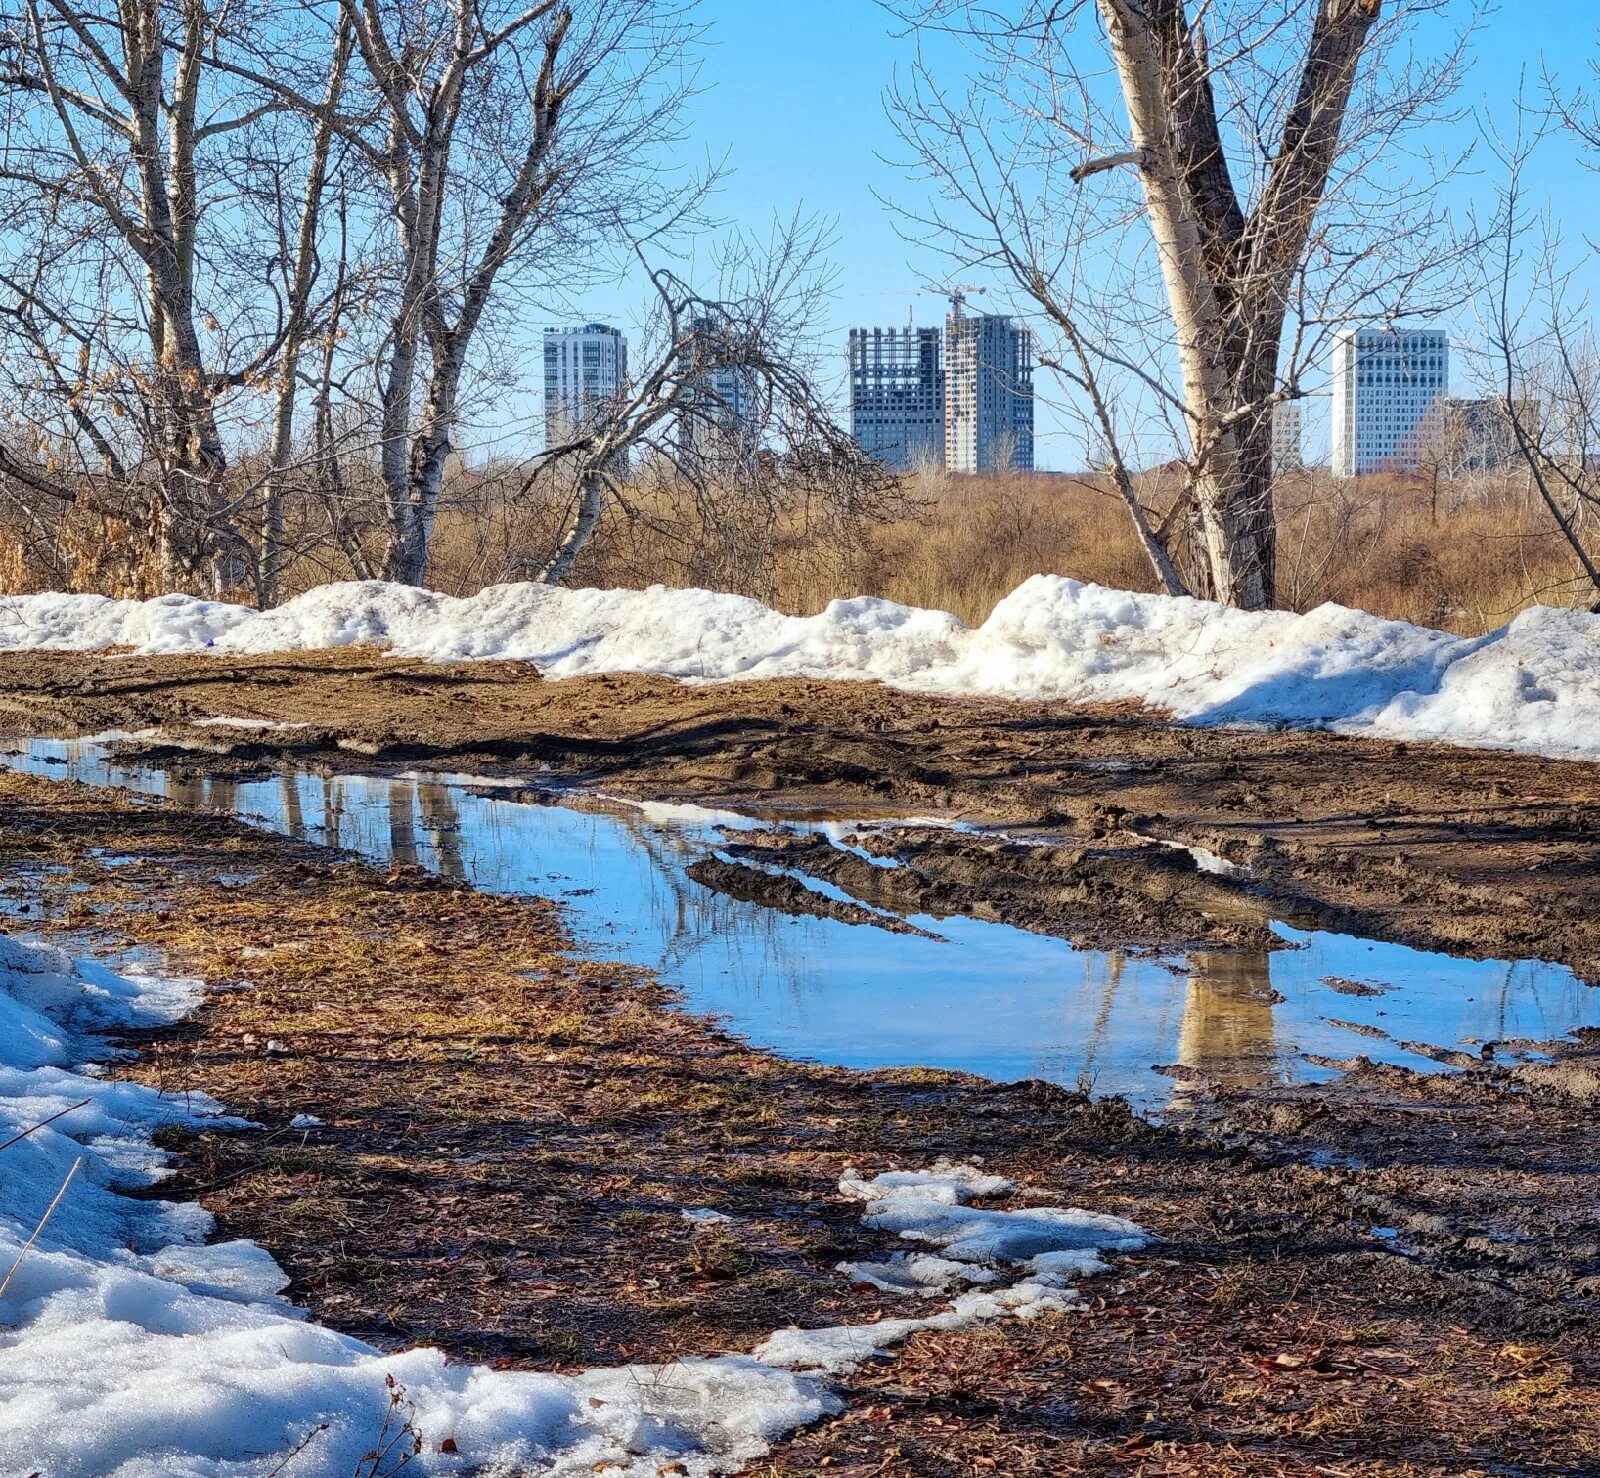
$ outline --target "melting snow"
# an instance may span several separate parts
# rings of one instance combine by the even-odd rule
[[[1070,1308],[1073,1280],[1104,1269],[1095,1249],[1134,1249],[1146,1239],[1130,1222],[1057,1207],[1005,1213],[963,1203],[1014,1192],[1015,1186],[972,1165],[940,1161],[927,1171],[848,1172],[840,1190],[865,1204],[865,1223],[938,1248],[844,1267],[851,1278],[898,1292],[956,1295],[948,1309],[929,1316],[815,1330],[778,1330],[750,1356],[728,1355],[560,1375],[449,1364],[438,1349],[387,1354],[311,1322],[282,1296],[288,1280],[269,1254],[248,1240],[207,1244],[213,1221],[201,1207],[127,1196],[169,1173],[151,1135],[164,1124],[251,1127],[202,1094],[173,1097],[81,1067],[109,1028],[172,1022],[194,1009],[200,984],[106,967],[0,934],[0,1143],[0,1254],[0,1269],[17,1268],[0,1300],[0,1453],[57,1478],[269,1478],[302,1443],[292,1471],[336,1476],[355,1472],[378,1436],[396,1382],[424,1444],[412,1468],[418,1475],[499,1471],[575,1476],[601,1470],[630,1478],[672,1471],[699,1478],[731,1472],[766,1452],[775,1437],[842,1407],[820,1381],[924,1329],[958,1329],[982,1320]],[[710,1208],[687,1208],[683,1215],[708,1224],[729,1219]]]
[[[839,1189],[847,1198],[872,1203],[880,1200],[908,1198],[954,1204],[1010,1194],[1017,1188],[1013,1182],[1003,1177],[987,1174],[975,1165],[941,1158],[927,1171],[887,1171],[868,1178],[862,1176],[853,1168],[846,1169],[839,1183]]]
[[[110,1027],[170,1022],[195,1006],[197,983],[110,969],[0,935],[0,1142],[58,1115],[0,1152],[0,1273],[18,1263],[0,1306],[0,1469],[72,1478],[266,1478],[301,1441],[311,1441],[288,1472],[347,1476],[374,1442],[389,1403],[389,1377],[403,1386],[426,1444],[412,1471],[432,1474],[501,1469],[552,1474],[656,1475],[669,1460],[695,1478],[731,1471],[761,1454],[776,1436],[839,1406],[817,1382],[738,1355],[596,1370],[572,1377],[449,1365],[437,1349],[389,1355],[309,1322],[280,1296],[287,1279],[267,1252],[247,1241],[205,1245],[212,1219],[196,1206],[135,1199],[121,1192],[160,1180],[166,1161],[149,1136],[166,1124],[243,1125],[202,1094],[173,1097],[69,1068],[99,1046],[91,1033]],[[18,1254],[76,1164],[65,1194],[27,1255]],[[437,1451],[448,1436],[458,1453]]]
[[[770,1365],[827,1374],[841,1373],[925,1330],[955,1331],[982,1321],[1010,1316],[1025,1319],[1070,1309],[1076,1301],[1075,1281],[1107,1270],[1099,1251],[1134,1251],[1148,1244],[1150,1236],[1134,1222],[1073,1208],[1050,1207],[1008,1211],[966,1206],[966,1200],[1010,1195],[1018,1188],[1011,1181],[984,1173],[976,1165],[939,1160],[928,1172],[889,1171],[869,1178],[849,1168],[838,1183],[842,1195],[867,1203],[864,1224],[938,1247],[940,1253],[899,1255],[882,1262],[842,1263],[838,1269],[853,1281],[919,1296],[946,1295],[961,1287],[948,1309],[926,1317],[892,1318],[870,1324],[779,1330],[755,1349],[756,1357]]]
[[[296,730],[308,727],[307,723],[283,722],[258,718],[223,716],[209,716],[188,721],[195,727],[220,727],[244,730]]]
[[[141,652],[265,652],[379,643],[399,654],[444,661],[495,658],[532,661],[553,678],[611,671],[655,672],[695,682],[786,676],[871,679],[926,693],[1085,701],[1135,700],[1163,707],[1184,721],[1324,727],[1396,738],[1518,749],[1565,757],[1600,758],[1600,616],[1570,609],[1534,607],[1488,637],[1466,638],[1329,604],[1307,613],[1239,611],[1192,599],[1123,592],[1039,574],[1001,601],[981,627],[970,629],[952,615],[865,597],[834,602],[814,617],[787,617],[751,599],[701,590],[569,590],[530,584],[499,585],[463,599],[377,581],[323,585],[269,612],[173,594],[142,602],[60,593],[11,597],[0,603],[0,648],[100,649],[123,645]]]

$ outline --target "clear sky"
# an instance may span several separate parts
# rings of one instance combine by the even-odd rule
[[[909,41],[894,36],[892,18],[873,0],[701,0],[700,16],[709,27],[701,76],[703,91],[690,105],[689,128],[694,141],[709,156],[726,156],[730,172],[716,205],[720,213],[757,231],[799,207],[832,220],[838,284],[828,334],[842,346],[849,325],[904,324],[911,309],[919,323],[941,323],[945,307],[941,298],[905,295],[921,282],[946,280],[947,268],[934,250],[902,237],[903,224],[879,197],[915,203],[919,190],[890,162],[899,149],[882,101],[885,87],[912,54]],[[1600,61],[1600,4],[1595,0],[1510,0],[1488,19],[1478,37],[1461,103],[1481,115],[1505,121],[1523,74],[1535,85],[1545,65],[1571,83],[1590,82],[1589,66]],[[1548,192],[1576,253],[1586,235],[1600,241],[1599,176],[1586,171],[1558,146],[1538,162],[1534,183]],[[1039,409],[1038,462],[1043,468],[1081,466],[1081,449],[1043,403]],[[1464,210],[1475,199],[1492,206],[1494,179],[1486,170],[1464,176],[1452,185],[1452,207]],[[935,65],[949,83],[959,82],[967,63],[958,46],[946,43],[934,53]],[[1477,136],[1477,124],[1469,117],[1442,127],[1465,144]],[[1470,320],[1451,325],[1463,339],[1471,338]],[[1057,393],[1053,385],[1039,384],[1043,400]],[[1318,451],[1312,431],[1306,451]]]

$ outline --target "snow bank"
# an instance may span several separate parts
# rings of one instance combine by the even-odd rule
[[[313,1324],[279,1296],[287,1280],[269,1255],[248,1241],[204,1245],[212,1221],[200,1208],[132,1198],[122,1192],[160,1179],[165,1161],[149,1136],[164,1123],[242,1124],[201,1094],[175,1098],[72,1068],[95,1050],[97,1030],[175,1020],[195,1005],[198,986],[131,971],[123,975],[0,935],[0,1143],[58,1113],[60,1117],[0,1150],[0,1279],[12,1265],[64,1182],[71,1183],[0,1300],[0,1474],[46,1472],[53,1478],[265,1478],[303,1441],[306,1449],[282,1471],[308,1478],[347,1478],[379,1437],[394,1380],[404,1392],[424,1449],[408,1471],[657,1475],[669,1461],[695,1477],[731,1471],[764,1452],[774,1437],[839,1406],[815,1381],[742,1356],[592,1371],[573,1377],[448,1365],[437,1350],[419,1349],[392,1356]]]
[[[256,653],[379,643],[402,655],[441,661],[494,658],[530,661],[552,677],[632,670],[703,682],[788,676],[880,680],[906,689],[937,694],[1090,701],[1134,700],[1166,709],[1187,723],[1286,724],[1600,760],[1600,615],[1536,607],[1488,637],[1467,639],[1329,604],[1307,613],[1242,612],[1199,601],[1116,591],[1042,574],[1023,583],[974,631],[950,615],[870,598],[835,601],[815,617],[787,617],[747,598],[699,590],[575,591],[529,584],[497,585],[465,600],[377,581],[323,585],[267,613],[173,594],[141,603],[88,595],[43,594],[0,600],[0,649],[128,647],[149,654],[212,651]]]

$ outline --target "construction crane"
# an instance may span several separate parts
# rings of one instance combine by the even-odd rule
[[[987,289],[981,286],[956,284],[947,286],[942,292],[950,299],[952,318],[962,318],[963,309],[967,296],[971,294],[985,294]]]
[[[982,286],[966,284],[955,284],[940,288],[922,288],[911,290],[884,290],[869,292],[865,296],[878,297],[903,297],[915,300],[925,296],[938,295],[947,297],[951,306],[951,317],[962,318],[964,305],[969,295],[986,294],[988,290]],[[915,304],[908,304],[908,326],[911,322]]]

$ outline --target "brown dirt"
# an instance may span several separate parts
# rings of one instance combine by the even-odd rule
[[[187,764],[258,765],[286,760],[357,769],[393,764],[481,770],[509,766],[653,797],[682,796],[749,807],[829,806],[862,815],[929,812],[1046,833],[1074,846],[1135,833],[1205,846],[1250,869],[1252,895],[1275,912],[1305,922],[1462,953],[1561,960],[1588,978],[1600,977],[1600,766],[1489,752],[1350,739],[1327,734],[1183,729],[1134,712],[1078,711],[1063,705],[919,699],[870,684],[784,681],[689,687],[658,678],[615,676],[547,683],[521,663],[429,665],[357,650],[241,659],[17,653],[0,655],[0,724],[14,734],[132,729],[225,714],[307,724],[307,729],[259,733],[202,727],[183,736],[213,753],[176,755]],[[1170,908],[1128,885],[1081,898],[1049,925],[1076,938],[1113,924],[1127,941],[1176,942]],[[987,866],[970,868],[969,904],[994,905]],[[948,848],[930,869],[937,882],[961,863]]]
[[[48,930],[164,950],[173,966],[226,985],[190,1023],[136,1037],[142,1056],[120,1069],[163,1086],[206,1089],[266,1129],[174,1138],[186,1167],[160,1194],[196,1196],[220,1216],[223,1234],[255,1236],[279,1257],[315,1315],[385,1345],[429,1340],[460,1356],[547,1367],[748,1347],[768,1328],[904,1312],[895,1299],[844,1285],[833,1263],[882,1248],[833,1189],[840,1170],[977,1154],[1033,1195],[1136,1218],[1165,1240],[1087,1285],[1083,1313],[914,1340],[900,1357],[850,1378],[847,1413],[780,1446],[767,1474],[1433,1475],[1600,1472],[1600,1366],[1587,1045],[1575,1048],[1560,1084],[1529,1085],[1512,1069],[1441,1080],[1387,1073],[1386,1107],[1309,1092],[1221,1101],[1192,1127],[1151,1127],[1122,1107],[1033,1082],[1002,1087],[943,1071],[857,1073],[771,1058],[680,1012],[646,974],[573,958],[552,904],[487,896],[405,868],[386,873],[245,826],[87,787],[0,776],[0,849],[9,903]],[[697,1232],[678,1213],[705,1204],[736,1215],[732,1227]],[[1495,1111],[1441,1119],[1441,1109],[1492,1103]],[[288,1128],[297,1112],[326,1121],[310,1133]],[[1374,1232],[1401,1221],[1404,1246]],[[1508,1232],[1531,1255],[1507,1261]],[[1315,1148],[1342,1163],[1306,1165]]]

